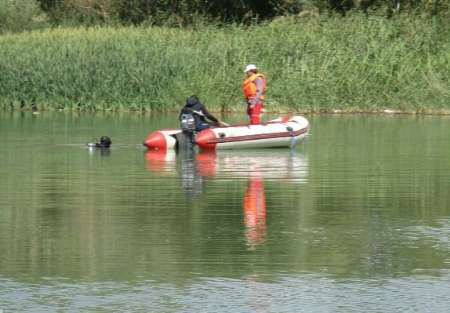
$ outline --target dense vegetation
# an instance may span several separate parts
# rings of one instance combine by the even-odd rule
[[[197,94],[214,110],[243,110],[240,88],[245,63],[256,63],[269,77],[268,108],[308,111],[377,111],[387,108],[416,112],[450,112],[450,26],[448,20],[448,1],[399,2],[394,7],[380,1],[355,2],[339,7],[336,1],[317,1],[303,2],[295,0],[254,2],[228,1],[228,8],[220,1],[200,1],[44,0],[38,1],[0,0],[0,28],[17,31],[21,28],[46,28],[23,33],[5,33],[0,36],[0,104],[3,108],[28,108],[34,103],[39,109],[50,108],[56,109],[167,110],[178,108],[188,94]],[[6,8],[17,14],[3,14]],[[102,19],[92,12],[104,12]],[[346,10],[359,7],[360,11]],[[65,26],[47,27],[52,24]],[[93,27],[78,27],[89,24]]]

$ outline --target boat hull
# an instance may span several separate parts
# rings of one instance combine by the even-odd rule
[[[287,120],[273,121],[263,124],[238,126],[206,129],[198,133],[195,140],[197,145],[203,149],[219,150],[234,149],[260,148],[281,147],[290,147],[294,146],[306,136],[309,130],[309,122],[303,117],[299,116],[295,116]]]
[[[158,130],[153,132],[148,135],[143,144],[148,148],[158,150],[175,149],[177,144],[175,136],[182,131],[178,129],[166,129],[164,130]]]

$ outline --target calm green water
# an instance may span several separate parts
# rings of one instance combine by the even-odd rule
[[[293,151],[287,149],[219,152],[215,154],[176,155],[172,153],[147,153],[141,144],[150,130],[176,126],[175,116],[42,113],[38,115],[2,112],[0,116],[0,312],[354,312],[450,312],[450,118],[439,117],[385,116],[309,116],[312,125],[311,136]],[[87,150],[85,143],[104,134],[109,135],[114,142],[109,152]],[[240,115],[225,118],[236,122]]]

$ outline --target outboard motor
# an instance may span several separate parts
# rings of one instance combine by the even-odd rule
[[[181,114],[180,122],[181,126],[181,128],[183,131],[184,132],[188,132],[193,133],[195,130],[195,119],[193,115],[192,114],[188,114],[184,113],[186,114]]]
[[[180,115],[180,124],[182,132],[181,133],[176,135],[178,149],[192,149],[195,143],[195,119],[193,115],[194,114],[185,113]]]

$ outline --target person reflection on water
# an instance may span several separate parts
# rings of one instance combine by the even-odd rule
[[[255,249],[255,247],[265,242],[266,232],[266,201],[263,177],[249,177],[248,185],[244,195],[243,210],[244,208],[244,222],[246,229],[245,235],[250,249]]]

